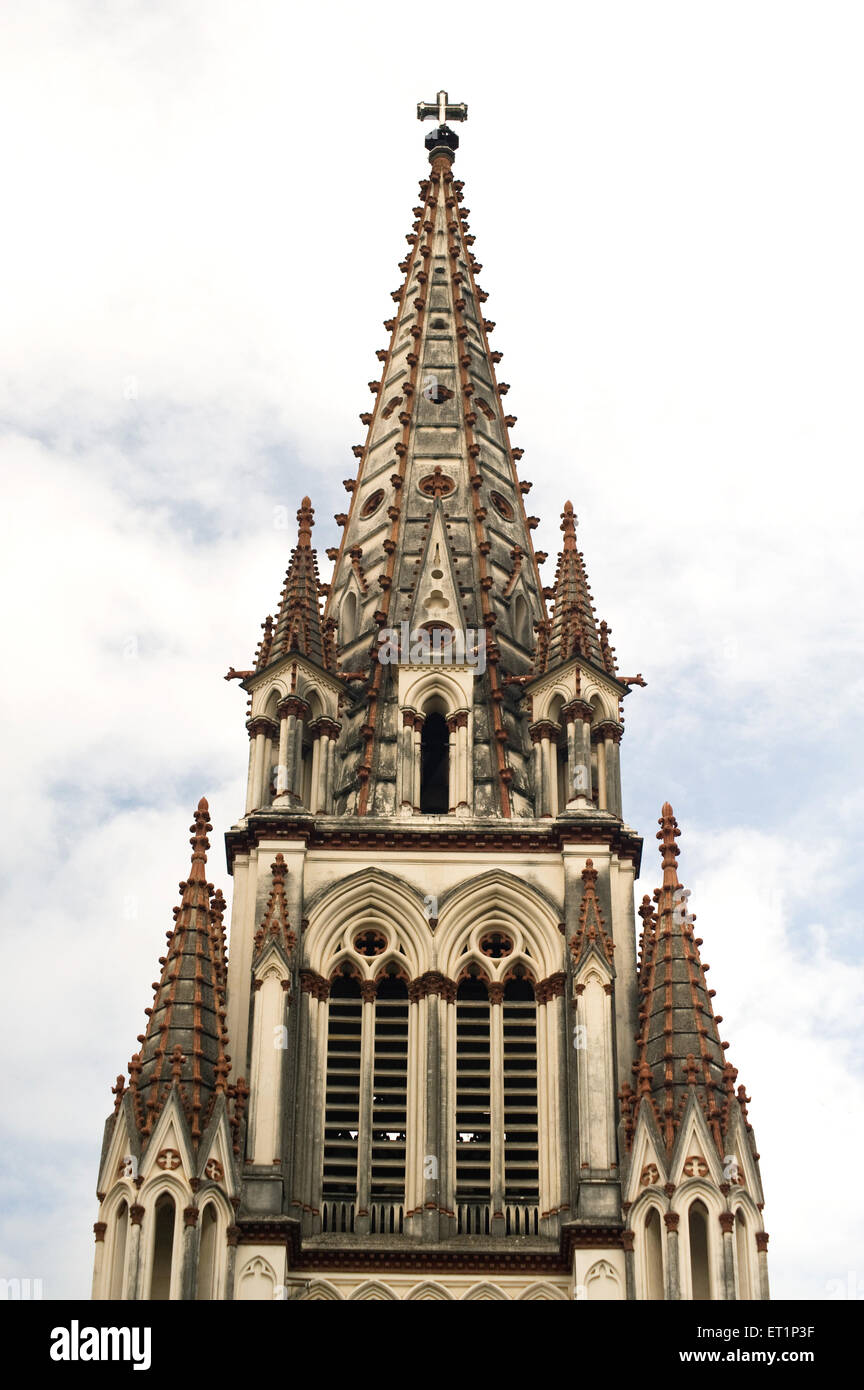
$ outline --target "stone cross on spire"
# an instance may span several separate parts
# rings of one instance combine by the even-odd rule
[[[449,120],[462,121],[467,120],[467,104],[448,104],[448,93],[442,89],[437,94],[435,103],[418,102],[417,112],[418,120],[437,119],[442,126]]]

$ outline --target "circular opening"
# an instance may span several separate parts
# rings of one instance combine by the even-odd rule
[[[363,504],[360,511],[361,517],[365,518],[371,516],[380,507],[385,495],[384,490],[379,488],[372,492]]]
[[[490,499],[496,509],[503,518],[509,521],[513,519],[514,515],[514,510],[509,501],[496,491],[490,492]]]

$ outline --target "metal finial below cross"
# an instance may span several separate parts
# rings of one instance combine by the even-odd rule
[[[466,104],[448,104],[448,93],[442,90],[438,92],[435,103],[418,102],[417,112],[418,120],[437,119],[442,126],[449,120],[454,121],[463,121],[467,119],[468,110]]]

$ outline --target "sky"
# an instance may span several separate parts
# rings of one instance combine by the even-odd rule
[[[660,882],[656,819],[668,798],[682,827],[679,874],[686,885],[761,1153],[773,1296],[803,1300],[864,1293],[862,1205],[854,1184],[862,1148],[861,713],[864,244],[862,13],[854,3],[464,3],[439,14],[382,0],[378,5],[30,0],[0,18],[1,221],[0,439],[3,642],[2,1045],[5,1084],[0,1145],[0,1276],[41,1278],[47,1299],[89,1296],[99,1150],[113,1082],[134,1051],[189,852],[187,826],[201,794],[211,805],[210,878],[231,898],[222,835],[242,814],[248,746],[243,693],[223,673],[248,666],[286,570],[300,497],[311,494],[324,579],[369,394],[426,157],[415,105],[443,88],[470,108],[457,160],[511,408],[551,584],[563,501],[572,499],[599,616],[610,622],[620,670],[648,681],[626,699],[622,773],[626,820],[645,837],[640,896]]]

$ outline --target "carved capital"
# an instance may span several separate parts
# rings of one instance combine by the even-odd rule
[[[129,1209],[130,1221],[133,1226],[141,1226],[145,1212],[145,1208],[139,1204],[134,1204]]]
[[[96,1243],[104,1242],[107,1226],[107,1222],[95,1222],[93,1228]]]
[[[723,1234],[731,1234],[733,1230],[735,1218],[733,1212],[729,1211],[724,1211],[719,1213],[719,1223]]]
[[[183,1209],[184,1227],[193,1227],[197,1224],[199,1216],[199,1208],[195,1206],[189,1206]]]
[[[300,971],[300,984],[301,992],[312,995],[316,1000],[323,1001],[329,997],[330,987],[329,982],[312,970],[305,969]]]
[[[454,982],[440,972],[430,971],[408,983],[409,1002],[415,1003],[430,995],[438,995],[447,1003],[455,1003],[457,986]]]
[[[769,1237],[767,1232],[762,1231],[755,1234],[756,1245],[758,1253],[767,1253]]]
[[[678,1230],[680,1217],[678,1213],[670,1212],[666,1212],[663,1217],[665,1226],[668,1232],[677,1234]]]
[[[635,1234],[634,1231],[627,1229],[622,1232],[621,1236],[623,1249],[626,1253],[634,1251]]]

